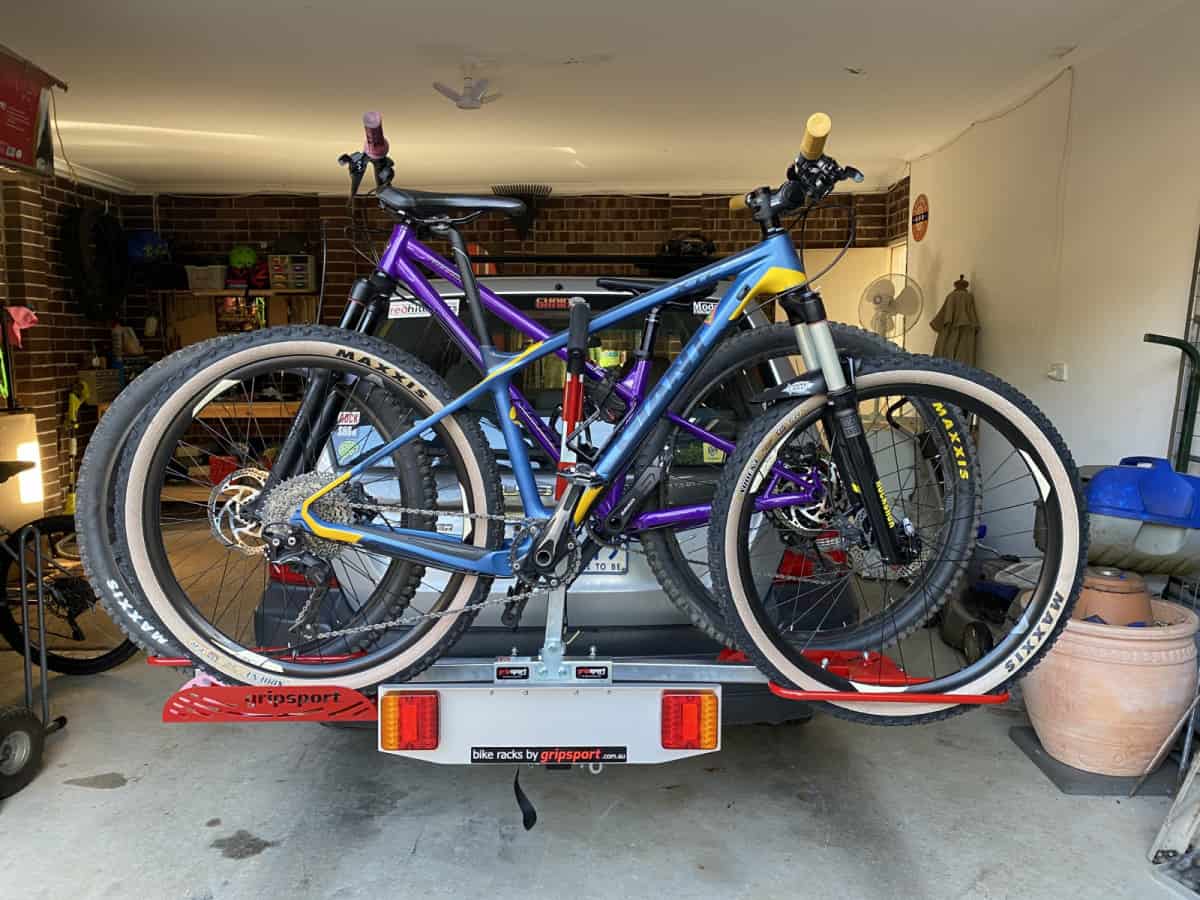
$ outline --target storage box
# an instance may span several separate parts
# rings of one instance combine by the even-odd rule
[[[223,265],[193,266],[185,266],[189,289],[195,291],[218,291],[225,288],[225,283],[227,267]]]
[[[1145,573],[1180,575],[1200,571],[1200,478],[1177,473],[1166,459],[1147,457],[1127,457],[1117,466],[1105,467],[1096,472],[1086,486],[1090,524],[1089,562]]]
[[[275,289],[300,290],[315,290],[315,264],[313,256],[301,254],[290,255],[284,254],[275,254],[268,257],[270,277],[270,288]]]
[[[230,455],[214,455],[209,456],[209,468],[208,473],[210,482],[214,485],[220,484],[226,477],[239,469],[238,460]]]

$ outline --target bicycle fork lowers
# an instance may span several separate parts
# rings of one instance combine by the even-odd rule
[[[878,473],[870,443],[859,412],[858,397],[853,381],[853,360],[849,360],[845,370],[837,354],[822,299],[816,291],[806,284],[779,297],[796,334],[798,347],[806,360],[815,360],[824,381],[827,404],[823,422],[835,463],[853,495],[854,502],[864,510],[882,558],[885,563],[899,564],[911,561],[916,556],[915,531],[908,519],[897,522]]]

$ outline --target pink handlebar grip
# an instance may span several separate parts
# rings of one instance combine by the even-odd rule
[[[364,112],[362,119],[365,133],[364,153],[371,159],[380,159],[387,156],[389,149],[389,145],[383,133],[381,113],[373,111]]]

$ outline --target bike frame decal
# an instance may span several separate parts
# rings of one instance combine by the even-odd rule
[[[564,356],[568,332],[551,333],[480,284],[478,289],[484,309],[539,342],[516,354],[493,353],[488,366],[480,346],[462,320],[454,314],[418,266],[462,288],[457,269],[414,238],[409,225],[397,225],[379,265],[382,272],[404,283],[448,331],[451,338],[485,373],[481,381],[433,414],[413,424],[407,431],[372,452],[302,503],[293,523],[322,537],[356,544],[366,550],[459,571],[504,577],[513,574],[508,546],[493,551],[467,545],[457,536],[407,528],[381,528],[324,521],[313,511],[312,504],[450,416],[490,394],[526,517],[544,519],[554,513],[541,500],[520,425],[524,425],[550,457],[557,460],[557,438],[511,382],[515,374],[552,353]],[[622,474],[646,436],[753,297],[804,282],[801,264],[789,235],[781,232],[754,246],[631,299],[590,319],[589,335],[668,303],[711,288],[724,279],[733,279],[708,321],[701,325],[655,385],[646,391],[646,367],[637,367],[614,389],[632,408],[592,467],[603,485],[588,491],[572,513],[580,523],[598,496]],[[728,450],[732,445],[677,416],[668,417],[694,434],[700,430],[716,446]],[[680,507],[677,520],[683,526],[698,524],[696,507]],[[674,525],[670,510],[656,511],[655,527]],[[588,362],[587,375],[602,380],[605,371]]]
[[[779,294],[789,289],[797,287],[805,283],[806,277],[804,273],[796,269],[773,267],[768,269],[746,294],[739,305],[730,316],[730,320],[736,319],[751,301],[760,295],[764,294],[768,295]]]

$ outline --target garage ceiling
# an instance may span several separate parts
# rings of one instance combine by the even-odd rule
[[[139,190],[237,193],[260,190],[341,191],[347,182],[334,157],[361,142],[360,112],[381,109],[397,164],[397,183],[428,188],[476,190],[498,182],[547,181],[561,194],[595,191],[738,191],[779,178],[796,149],[805,116],[819,108],[833,115],[833,155],[866,171],[869,185],[885,185],[904,174],[905,162],[944,143],[974,120],[1016,100],[1071,60],[1175,2],[1143,0],[1132,14],[1125,0],[803,0],[766,0],[722,8],[691,2],[506,0],[502,3],[290,0],[124,0],[120,4],[40,0],[5,18],[4,42],[72,85],[57,101],[61,132],[72,162]],[[455,85],[468,59],[504,98],[477,111],[460,111],[430,88],[433,79]]]

